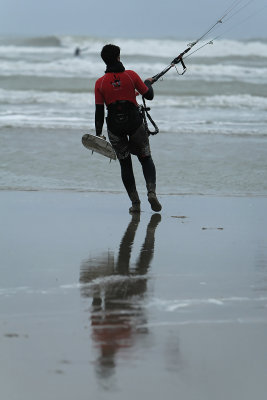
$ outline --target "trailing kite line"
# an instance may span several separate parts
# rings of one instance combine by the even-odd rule
[[[173,59],[169,66],[167,66],[164,70],[157,74],[152,77],[154,83],[169,71],[173,67],[175,67],[179,75],[183,75],[186,71],[186,67],[184,63],[183,59],[187,58],[209,44],[213,44],[214,40],[216,40],[222,36],[225,32],[215,37],[202,45],[192,52],[190,52],[194,46],[195,46],[202,40],[207,37],[207,35],[221,24],[225,23],[232,19],[234,16],[238,14],[245,8],[250,4],[256,0],[246,0],[244,3],[244,0],[235,0],[225,11],[221,17],[205,32],[196,40],[188,44],[188,47],[181,53],[177,57]],[[180,74],[175,66],[181,62],[183,70]],[[234,28],[232,27],[230,30]],[[247,17],[250,18],[251,16]]]
[[[227,33],[233,30],[238,26],[244,23],[251,18],[259,13],[264,9],[267,7],[267,3],[266,5],[262,7],[258,10],[251,14],[241,21],[236,25],[231,27],[222,33],[218,35],[211,40],[210,40],[189,54],[185,57],[183,58],[188,58],[201,49],[210,44],[213,44],[214,41],[220,38],[226,34],[224,33]],[[246,3],[246,4],[242,6],[239,10],[240,11],[250,3],[255,0],[251,0]],[[236,11],[232,16],[228,18],[225,22],[228,22],[233,16],[237,14],[238,11]]]
[[[218,35],[191,52],[192,48],[205,38],[206,38],[208,34],[220,25],[227,22],[233,18],[234,16],[238,14],[251,3],[256,0],[246,0],[244,3],[244,0],[234,0],[232,4],[226,9],[221,17],[205,32],[196,40],[188,44],[188,47],[175,58],[172,61],[167,67],[157,74],[152,77],[152,84],[156,82],[172,68],[175,67],[178,74],[183,75],[187,69],[183,60],[184,59],[189,57],[204,47],[210,44],[213,44],[214,40],[216,40],[221,37],[227,32],[238,26],[236,25],[223,33]],[[143,99],[143,105],[139,106],[140,107],[140,111],[143,117],[144,124],[148,135],[152,134],[153,135],[157,134],[159,130],[156,124],[148,112],[151,109],[146,106],[144,96]],[[147,122],[147,117],[154,127],[154,131],[149,130]],[[180,74],[176,66],[176,65],[181,63],[183,70]],[[252,17],[250,14],[243,22]],[[254,15],[259,12],[259,10],[253,14]]]

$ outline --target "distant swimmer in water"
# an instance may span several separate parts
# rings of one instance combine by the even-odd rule
[[[82,51],[86,51],[88,48],[89,47],[82,48],[82,49],[78,47],[76,47],[74,52],[74,56],[78,57],[79,56],[80,56]]]
[[[80,53],[81,51],[79,47],[76,47],[74,52],[74,56],[80,56]]]

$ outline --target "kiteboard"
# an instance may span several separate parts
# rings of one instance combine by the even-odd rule
[[[82,136],[82,143],[85,147],[93,152],[99,153],[100,154],[111,159],[116,160],[116,154],[113,148],[109,142],[104,138],[106,137],[102,137],[87,133]]]

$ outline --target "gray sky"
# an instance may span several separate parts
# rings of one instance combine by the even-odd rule
[[[0,35],[6,34],[17,35],[55,35],[66,34],[115,37],[152,37],[196,38],[214,23],[235,0],[133,0],[45,0],[41,1],[35,0],[0,0]],[[267,38],[267,0],[253,0],[237,19],[243,21],[252,14],[256,14],[226,34],[225,37],[241,38],[260,37]],[[243,0],[245,4],[249,0]],[[229,29],[225,25],[225,30]]]

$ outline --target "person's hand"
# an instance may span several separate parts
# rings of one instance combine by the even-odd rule
[[[154,82],[154,81],[152,77],[148,78],[145,79],[149,81],[152,83]]]

